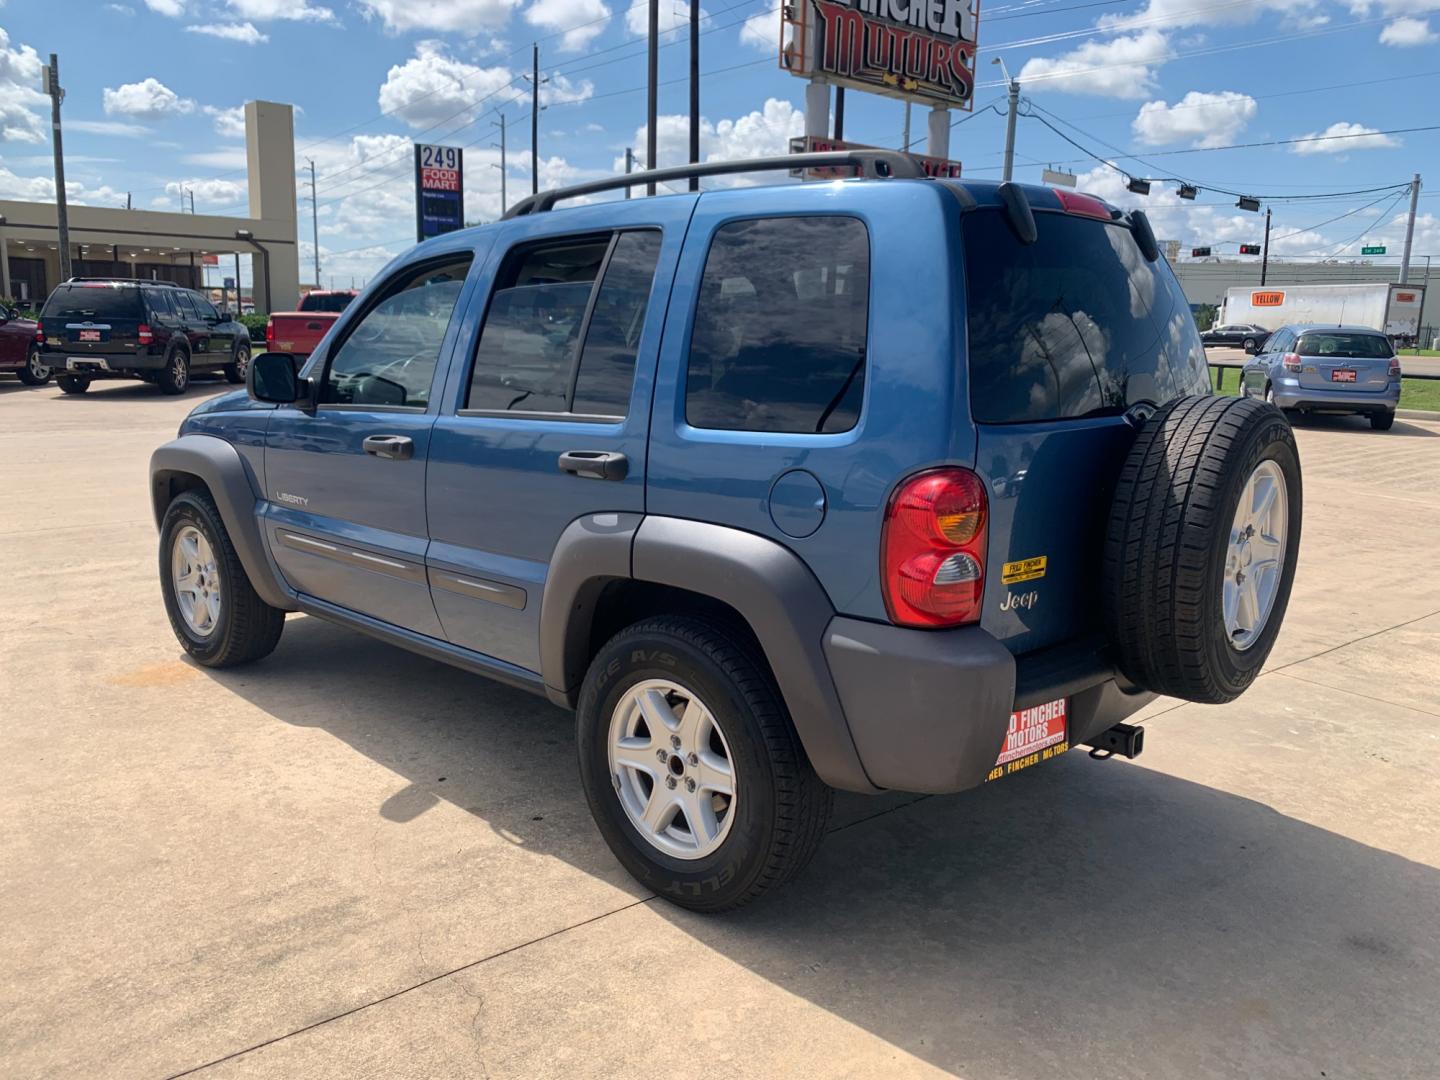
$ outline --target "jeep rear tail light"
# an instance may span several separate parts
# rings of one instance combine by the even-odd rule
[[[981,481],[970,469],[941,468],[918,473],[904,481],[895,491],[886,509],[882,538],[882,568],[884,597],[890,621],[898,625],[918,627],[948,627],[979,621],[983,591],[988,519],[986,493]]]
[[[1282,358],[1283,367],[1287,371],[1294,373],[1299,373],[1302,369],[1302,365],[1301,356],[1297,353],[1285,353]]]
[[[1391,359],[1388,369],[1388,377],[1395,378],[1401,377],[1402,373],[1401,365],[1398,356]]]
[[[266,320],[265,337],[267,350],[274,350],[275,333],[273,322],[273,317]]]
[[[140,324],[137,329],[139,344],[149,346],[153,341],[153,333],[151,327],[145,324]]]

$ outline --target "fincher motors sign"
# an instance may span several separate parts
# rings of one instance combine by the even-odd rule
[[[966,109],[972,107],[979,0],[797,0],[795,7],[784,5],[782,18],[796,27],[793,42],[784,46],[781,63],[797,75],[827,77],[832,81],[895,97]]]

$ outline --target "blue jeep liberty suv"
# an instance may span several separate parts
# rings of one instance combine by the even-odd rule
[[[1139,754],[1143,731],[1123,721],[1157,694],[1220,703],[1243,693],[1268,656],[1287,606],[1301,534],[1301,475],[1292,431],[1280,411],[1263,402],[1210,396],[1203,349],[1185,298],[1144,216],[1068,190],[921,177],[908,158],[887,152],[848,152],[656,170],[530,196],[499,222],[430,239],[393,261],[346,311],[307,362],[275,352],[254,359],[245,392],[204,402],[150,463],[163,599],[179,642],[199,664],[219,668],[261,659],[277,646],[287,612],[302,611],[546,697],[576,713],[580,778],[599,830],[625,868],[657,893],[697,911],[730,909],[795,876],[825,834],[833,790],[957,793],[1085,745],[1097,753]],[[648,182],[815,164],[853,166],[855,180],[722,189],[566,206],[555,203]]]

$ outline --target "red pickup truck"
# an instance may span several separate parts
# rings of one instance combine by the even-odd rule
[[[266,350],[307,356],[313,351],[339,315],[357,295],[355,290],[316,291],[304,295],[296,312],[272,314],[266,324]]]

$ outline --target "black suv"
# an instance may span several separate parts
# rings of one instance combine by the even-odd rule
[[[215,308],[204,295],[169,282],[118,278],[73,278],[57,286],[41,310],[38,337],[44,363],[56,372],[58,385],[67,394],[83,394],[95,378],[137,378],[156,384],[164,394],[181,394],[188,387],[192,370],[220,369],[231,383],[243,384],[251,355],[246,327]]]

